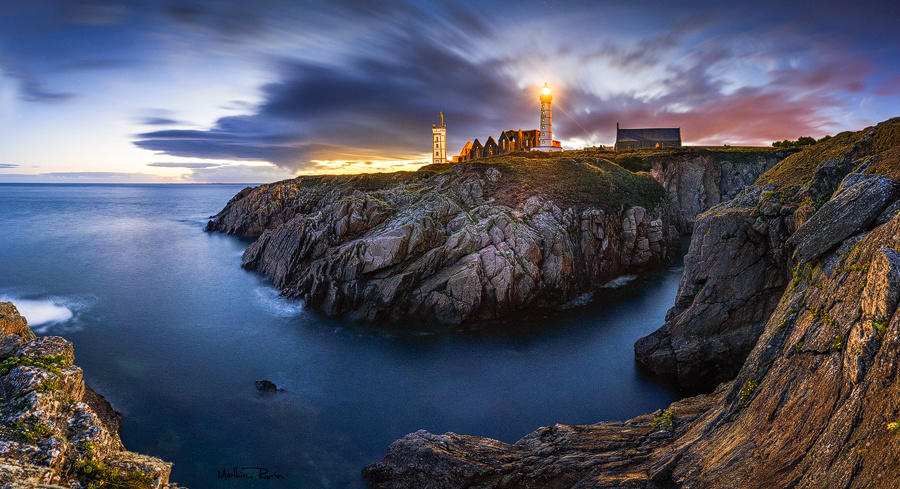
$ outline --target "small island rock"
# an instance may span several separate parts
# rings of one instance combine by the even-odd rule
[[[282,390],[278,388],[276,384],[268,380],[256,380],[255,383],[256,389],[261,392],[276,392]]]

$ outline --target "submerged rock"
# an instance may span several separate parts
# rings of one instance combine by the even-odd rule
[[[276,384],[268,380],[256,380],[255,385],[256,389],[261,392],[276,392],[282,390],[278,388]]]

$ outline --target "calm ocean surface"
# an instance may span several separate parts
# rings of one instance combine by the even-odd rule
[[[192,488],[363,488],[359,470],[381,458],[391,441],[417,429],[483,435],[510,442],[543,425],[625,419],[666,406],[679,394],[638,374],[634,364],[632,342],[660,326],[675,296],[681,269],[675,268],[641,276],[619,288],[603,289],[589,305],[559,313],[532,314],[503,326],[434,331],[416,323],[396,326],[356,324],[325,318],[279,296],[262,276],[240,269],[240,255],[247,241],[202,231],[208,216],[219,211],[242,186],[228,185],[0,185],[0,300],[14,300],[38,334],[63,336],[75,343],[76,363],[83,368],[87,381],[125,415],[121,435],[127,448],[175,462],[172,480]],[[270,481],[218,480],[217,472],[237,466],[261,466],[285,477]],[[269,379],[287,390],[282,394],[263,396],[255,391],[254,380]]]

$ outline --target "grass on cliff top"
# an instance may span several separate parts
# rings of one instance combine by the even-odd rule
[[[597,206],[608,212],[616,213],[636,205],[651,208],[659,203],[666,193],[663,187],[646,172],[650,170],[653,162],[673,157],[685,157],[710,154],[751,155],[767,152],[790,151],[779,148],[759,147],[735,147],[685,146],[681,147],[616,152],[599,148],[593,148],[555,152],[518,152],[488,157],[465,163],[448,163],[424,165],[416,171],[405,171],[347,175],[323,175],[303,176],[262,186],[257,191],[276,191],[279,185],[294,185],[302,188],[323,185],[352,188],[363,192],[372,192],[391,188],[398,185],[422,182],[460,166],[475,165],[495,165],[507,178],[503,179],[498,197],[507,204],[516,205],[533,195],[541,194],[564,206]]]
[[[484,158],[464,163],[431,164],[422,167],[418,171],[433,174],[440,174],[462,165],[493,165],[503,174],[498,198],[508,205],[515,206],[532,196],[540,194],[550,198],[562,206],[597,206],[608,212],[617,213],[636,205],[651,208],[659,203],[665,195],[665,189],[645,171],[650,167],[639,164],[630,165],[628,161],[618,160],[615,152],[598,148],[559,152],[517,152]],[[659,156],[665,154],[698,152],[693,148],[670,148],[670,149],[646,151],[648,155]],[[630,158],[637,152],[628,152]]]
[[[608,212],[617,213],[636,205],[651,208],[659,203],[666,193],[663,187],[647,173],[633,173],[605,159],[561,157],[551,158],[532,158],[514,154],[497,156],[478,160],[470,164],[494,165],[501,173],[501,187],[498,191],[498,198],[510,205],[516,205],[535,195],[546,196],[561,206],[597,206]]]
[[[895,181],[900,181],[900,146],[883,152],[879,154],[869,171],[870,173],[881,174]]]
[[[257,190],[276,192],[280,185],[295,185],[302,188],[322,185],[343,186],[364,192],[371,192],[391,188],[397,185],[422,182],[460,166],[475,165],[495,165],[505,177],[501,182],[502,187],[498,197],[505,202],[515,205],[536,194],[541,194],[551,198],[561,205],[595,205],[609,212],[617,212],[635,205],[649,208],[659,203],[665,194],[663,187],[647,173],[634,173],[596,155],[615,156],[612,152],[600,150],[584,150],[558,153],[520,152],[480,159],[469,163],[453,163],[425,165],[416,171],[406,171],[348,175],[325,175],[303,176],[262,186]]]
[[[743,153],[775,152],[782,151],[785,149],[766,146],[682,146],[680,147],[674,147],[654,149],[648,149],[626,150],[613,153],[616,155],[630,155],[643,158],[657,156],[679,156],[695,154],[712,153],[734,153],[738,154]]]
[[[391,188],[400,184],[409,183],[426,179],[436,172],[425,172],[419,171],[408,171],[386,172],[340,175],[316,175],[300,176],[292,179],[280,181],[260,186],[258,191],[266,191],[282,185],[295,185],[302,188],[315,186],[323,184],[330,184],[334,186],[344,186],[365,192],[369,192]]]
[[[506,162],[526,163],[524,167],[516,169],[519,174],[523,171],[555,176],[555,171],[543,172],[540,167],[543,162],[557,166],[548,168],[559,170],[559,162],[568,159],[593,161],[592,165],[601,172],[608,173],[613,170],[601,167],[611,162],[633,173],[651,170],[651,158],[710,153],[738,153],[768,151],[779,151],[779,148],[755,147],[734,147],[684,146],[686,147],[639,150],[619,152],[597,148],[552,152],[517,152],[480,159],[468,163],[479,164],[502,164]],[[562,187],[556,190],[564,191],[567,187],[576,190],[578,195],[570,199],[570,203],[585,202],[607,204],[612,208],[632,202],[639,202],[650,205],[657,203],[661,197],[656,195],[656,189],[650,188],[645,176],[630,182],[630,177],[623,173],[613,173],[604,177],[584,171],[583,167],[573,175],[562,175],[558,177],[571,177],[568,183],[558,182]],[[291,185],[305,188],[326,184],[343,186],[364,192],[370,192],[387,189],[397,185],[423,181],[456,167],[458,163],[449,163],[424,165],[416,171],[405,171],[342,175],[308,175],[262,185],[256,189],[257,192],[276,191],[281,185]],[[611,184],[625,194],[625,200],[616,198],[602,198],[595,195],[595,184]]]
[[[676,163],[695,156],[711,156],[729,160],[737,164],[751,164],[758,155],[766,153],[780,153],[786,156],[796,150],[792,149],[765,147],[720,147],[694,146],[688,147],[625,151],[615,154],[611,161],[633,172],[644,171],[650,171],[655,163],[664,168],[671,163]]]
[[[900,168],[897,149],[900,145],[900,118],[895,118],[881,123],[876,126],[853,132],[849,131],[840,133],[828,139],[806,147],[800,151],[787,157],[778,164],[761,175],[756,182],[757,185],[775,184],[776,191],[784,197],[791,197],[812,179],[818,166],[830,158],[842,159],[847,155],[855,160],[868,156],[878,157],[868,172],[885,174],[894,179],[900,179]],[[874,129],[872,136],[851,154],[855,144],[861,141],[867,133]]]
[[[517,157],[532,160],[557,160],[561,158],[592,159],[604,159],[612,162],[632,172],[649,171],[654,160],[664,160],[670,157],[680,157],[709,154],[726,154],[738,156],[745,154],[754,154],[784,151],[790,151],[783,148],[746,146],[684,146],[680,147],[652,149],[630,150],[617,152],[600,148],[589,148],[556,152],[542,152],[538,151],[522,152],[516,152],[474,160],[472,163],[489,162],[504,158],[513,158]],[[455,162],[445,164],[435,164],[423,166],[419,171],[432,171],[443,172],[455,165]]]
[[[776,191],[787,197],[791,196],[801,187],[810,181],[813,176],[818,165],[831,158],[842,159],[862,134],[858,132],[842,132],[822,142],[806,147],[802,150],[790,156],[775,166],[763,173],[757,180],[756,184],[761,185],[771,184],[776,186]]]

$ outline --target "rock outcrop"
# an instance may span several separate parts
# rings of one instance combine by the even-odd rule
[[[466,488],[516,489],[521,488],[665,488],[671,467],[658,455],[672,445],[673,438],[685,433],[689,421],[693,421],[708,411],[718,399],[712,396],[699,396],[673,404],[666,415],[645,415],[627,421],[580,426],[558,424],[551,427],[543,427],[527,435],[513,445],[490,439],[451,433],[436,435],[423,430],[409,434],[390,445],[384,460],[364,468],[363,476],[370,488],[377,489],[407,489],[427,487],[433,489]]]
[[[304,177],[240,191],[208,225],[207,230],[256,238],[243,255],[244,266],[264,273],[289,296],[304,298],[310,306],[327,313],[371,320],[432,319],[447,323],[496,318],[524,308],[559,306],[621,274],[665,263],[677,254],[679,235],[689,231],[695,214],[735,192],[739,186],[760,174],[791,151],[682,150],[665,157],[651,152],[652,175],[630,172],[600,157],[610,153],[547,158],[542,155],[504,155],[467,164],[430,166],[416,171],[374,175]],[[705,187],[699,195],[686,190],[698,178]]]
[[[674,223],[683,234],[692,234],[695,219],[709,208],[734,198],[744,189],[755,182],[760,175],[794,152],[794,148],[775,151],[736,149],[700,149],[686,148],[681,151],[674,151],[669,154],[655,155],[651,152],[644,160],[654,178],[660,182],[667,191],[669,199],[669,207]]]
[[[698,217],[675,304],[661,329],[635,343],[636,360],[655,374],[675,378],[683,388],[709,391],[720,382],[733,378],[753,346],[786,287],[802,265],[821,256],[848,238],[872,227],[888,205],[896,199],[897,184],[885,176],[870,171],[887,167],[897,148],[896,122],[889,121],[867,130],[842,134],[787,158],[766,173],[734,199],[714,207]]]
[[[672,377],[686,390],[703,390],[734,377],[752,347],[790,278],[786,272],[780,241],[786,239],[788,231],[782,224],[782,209],[767,210],[771,215],[760,214],[756,219],[752,218],[761,191],[754,190],[712,210],[698,220],[688,253],[684,258],[685,267],[674,306],[667,314],[665,323],[659,330],[635,343],[636,360],[657,375]]]
[[[797,262],[802,265],[820,256],[849,237],[872,224],[882,212],[889,201],[894,197],[897,187],[894,182],[882,176],[876,175],[850,174],[845,179],[833,198],[824,205],[790,237],[790,243],[795,245]]]
[[[37,489],[95,487],[121,487],[155,489],[176,489],[175,485],[168,482],[171,464],[158,459],[125,450],[118,435],[119,415],[104,398],[89,388],[83,380],[81,369],[73,364],[74,353],[72,344],[61,337],[36,337],[13,304],[0,302],[0,415],[3,421],[0,430],[0,487],[12,489]]]
[[[620,423],[542,428],[511,445],[480,437],[412,433],[392,444],[385,458],[362,472],[371,488],[504,488],[537,487],[573,488],[774,487],[816,488],[896,487],[900,481],[900,464],[895,463],[900,444],[900,325],[900,215],[873,225],[854,215],[861,227],[791,273],[795,260],[793,235],[818,212],[831,200],[845,199],[840,190],[855,186],[853,171],[880,175],[894,182],[900,181],[900,118],[861,132],[838,135],[833,142],[813,148],[803,158],[787,159],[735,201],[710,210],[699,219],[692,248],[695,264],[686,266],[684,286],[703,259],[715,258],[707,266],[723,267],[717,261],[734,261],[734,274],[760,274],[756,263],[741,256],[746,247],[758,247],[786,280],[737,374],[710,393],[675,402],[668,409]],[[721,284],[703,294],[703,283],[687,307],[715,308],[713,298],[729,299],[728,285]],[[851,159],[851,164],[819,166],[837,153]],[[764,289],[773,283],[763,276],[743,284]],[[706,232],[735,231],[729,239],[707,237]],[[711,248],[727,245],[733,253],[717,253]],[[745,313],[751,322],[755,316],[738,307],[732,314]],[[752,299],[758,308],[769,299]],[[812,195],[826,195],[826,200],[816,202]],[[713,272],[704,281],[721,280]],[[843,176],[830,170],[842,165]],[[734,239],[746,241],[739,245],[729,243]]]
[[[521,157],[522,163],[488,162],[456,165],[444,171],[427,170],[397,174],[342,177],[303,177],[240,193],[209,225],[208,230],[252,233],[267,226],[243,256],[244,266],[264,273],[288,295],[304,298],[310,305],[331,315],[347,314],[355,318],[387,320],[415,317],[455,324],[466,320],[495,318],[521,308],[560,305],[622,273],[665,263],[679,239],[678,231],[665,221],[663,189],[648,174],[636,175],[606,161],[565,159],[534,162]]]

